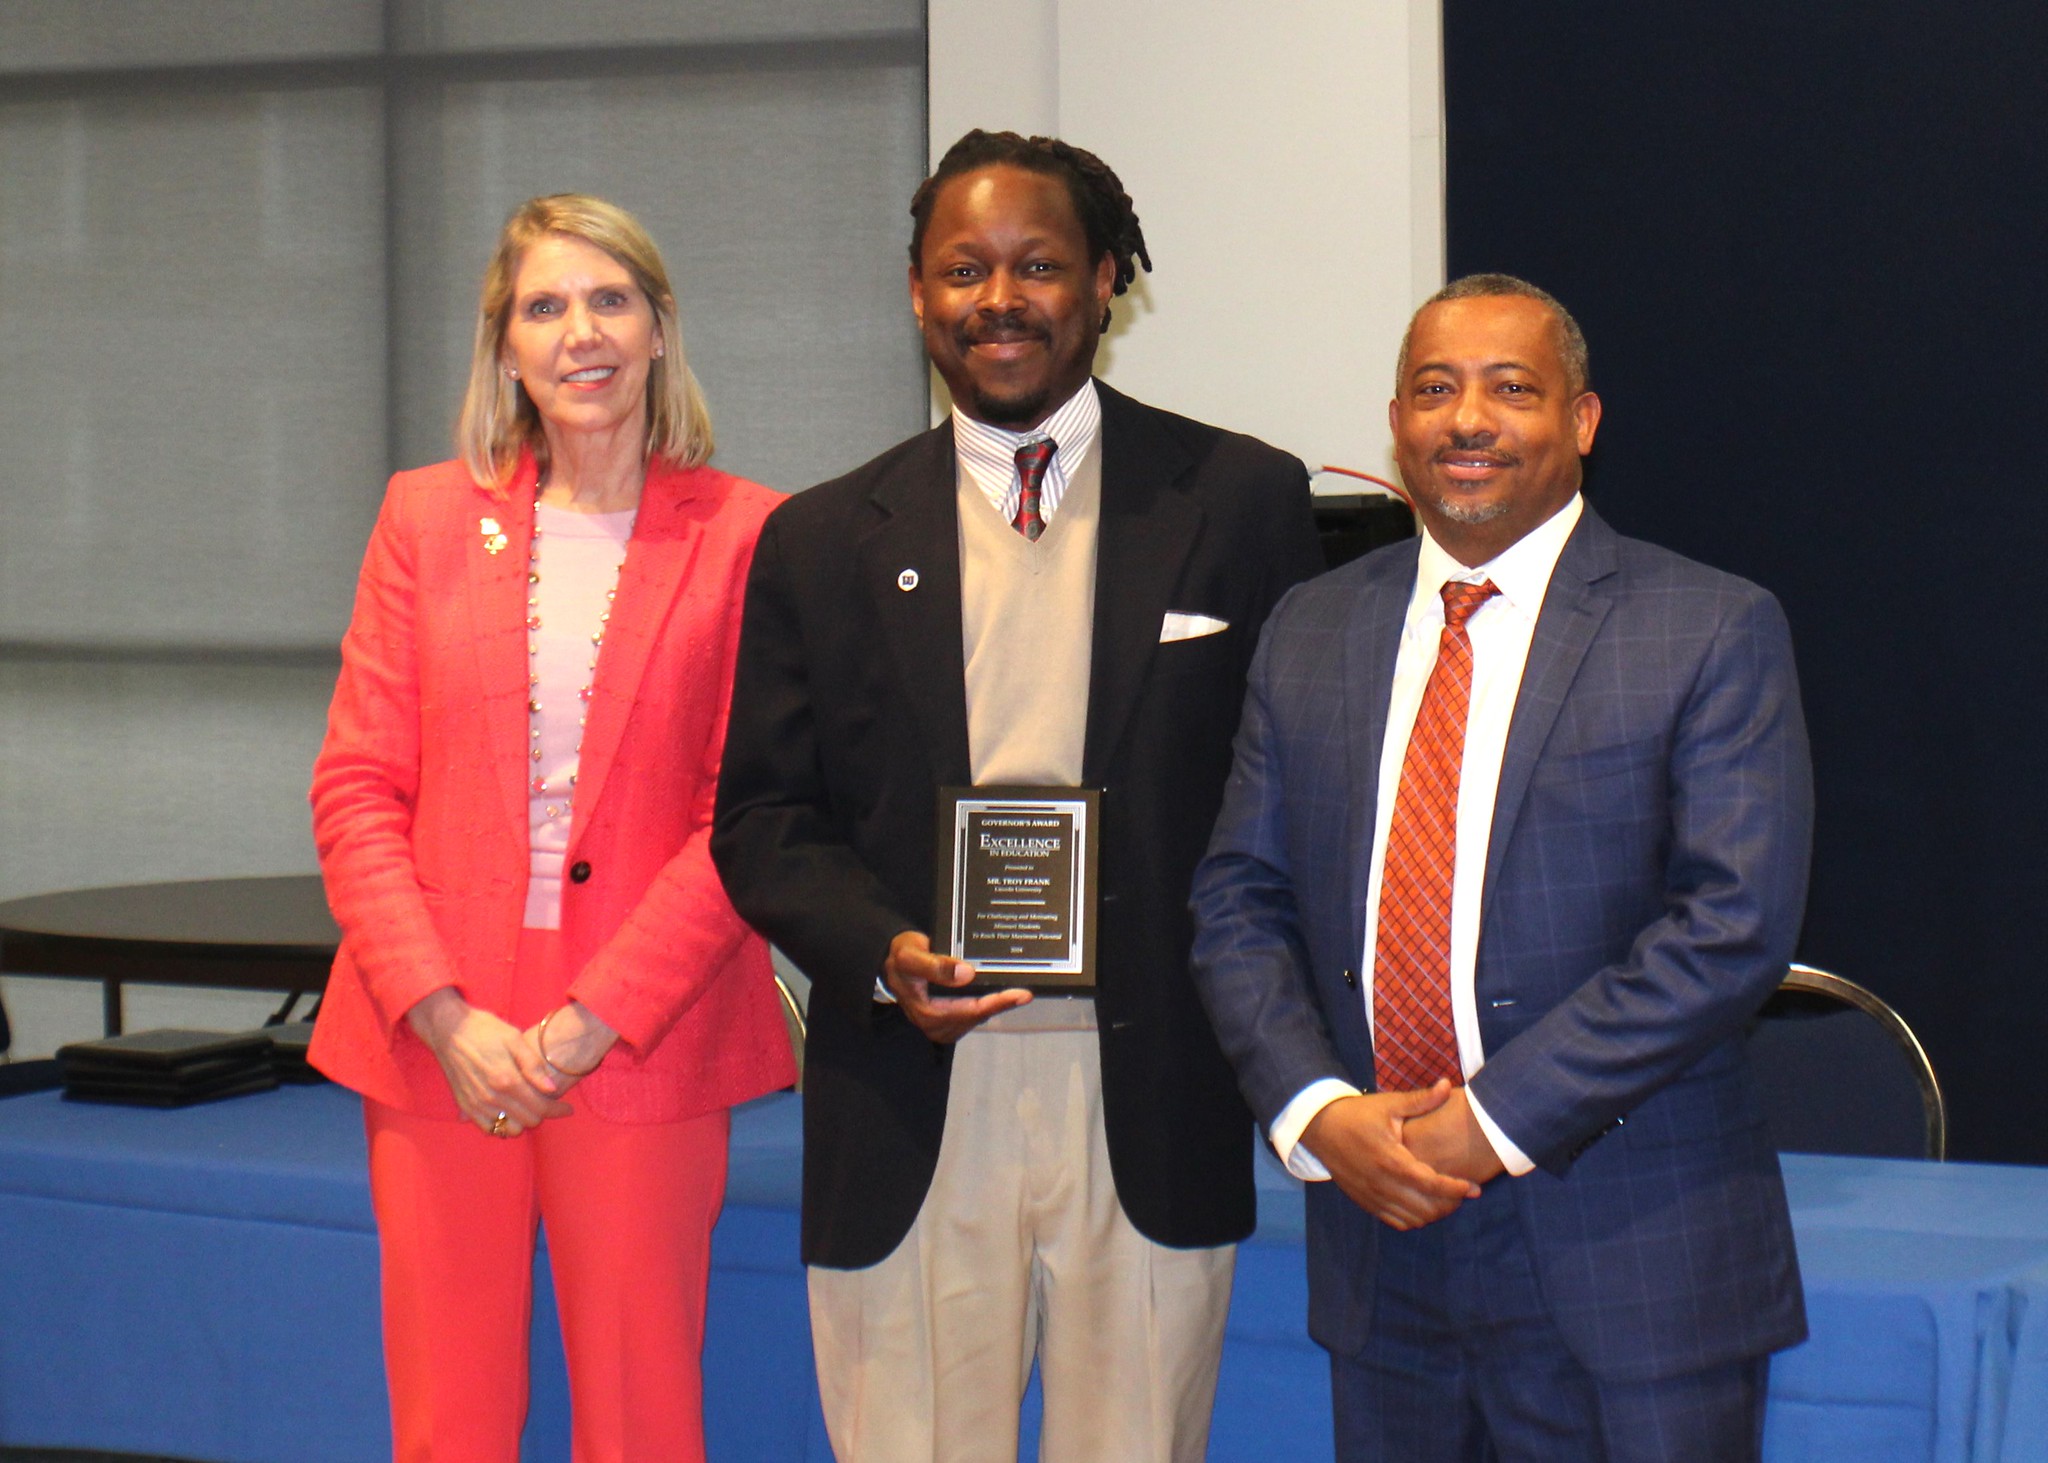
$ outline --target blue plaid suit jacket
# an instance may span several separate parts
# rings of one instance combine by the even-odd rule
[[[1486,1060],[1470,1087],[1538,1170],[1510,1183],[1544,1294],[1568,1346],[1597,1375],[1637,1379],[1674,1375],[1776,1350],[1805,1336],[1804,1313],[1782,1181],[1742,1050],[1741,1029],[1783,974],[1802,919],[1813,816],[1810,765],[1787,626],[1777,601],[1756,586],[1616,533],[1587,509],[1562,553],[1539,616],[1503,762],[1485,874],[1475,980]],[[1416,569],[1417,543],[1409,540],[1296,588],[1273,613],[1254,663],[1225,804],[1194,889],[1196,980],[1254,1112],[1266,1124],[1311,1081],[1334,1075],[1370,1090],[1373,1066],[1359,970],[1378,774],[1395,658]],[[1313,1184],[1307,1196],[1312,1335],[1328,1348],[1355,1353],[1367,1334],[1380,1225],[1330,1184]]]

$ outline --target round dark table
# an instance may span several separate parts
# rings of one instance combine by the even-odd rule
[[[122,1030],[122,983],[131,982],[304,993],[323,990],[340,936],[328,909],[318,875],[213,879],[100,888],[54,893],[0,902],[0,974],[91,979],[104,983],[106,1033],[114,1036]]]

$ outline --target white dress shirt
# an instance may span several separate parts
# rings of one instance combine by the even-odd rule
[[[1488,563],[1468,570],[1424,532],[1395,666],[1385,741],[1380,762],[1359,992],[1370,1029],[1378,913],[1387,844],[1402,765],[1422,697],[1436,660],[1444,620],[1440,590],[1445,582],[1493,583],[1499,593],[1483,603],[1468,622],[1473,671],[1456,821],[1457,834],[1451,906],[1450,975],[1452,1011],[1462,1073],[1467,1081],[1485,1062],[1475,990],[1476,955],[1482,912],[1480,905],[1498,785],[1508,735],[1537,619],[1558,559],[1583,510],[1582,498],[1576,494],[1563,508]],[[1303,1130],[1322,1107],[1359,1089],[1338,1079],[1322,1079],[1307,1087],[1285,1106],[1269,1132],[1276,1151],[1295,1176],[1313,1181],[1331,1177],[1323,1164],[1298,1141]],[[1509,1174],[1527,1174],[1534,1165],[1467,1092],[1472,1113]]]
[[[1056,450],[1041,482],[1040,519],[1049,527],[1078,463],[1094,448],[1100,433],[1100,403],[1095,383],[1091,377],[1041,424],[1025,431],[1012,431],[974,419],[955,407],[952,414],[956,452],[960,469],[1008,522],[1014,522],[1021,502],[1021,486],[1015,455],[1019,447],[1050,439]]]

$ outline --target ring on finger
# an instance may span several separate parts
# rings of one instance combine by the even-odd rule
[[[509,1117],[507,1110],[500,1109],[496,1114],[489,1129],[490,1137],[507,1137],[505,1130]]]

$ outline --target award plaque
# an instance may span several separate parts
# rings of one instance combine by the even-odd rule
[[[938,816],[938,928],[933,949],[975,966],[977,980],[963,993],[1022,986],[1044,992],[1080,993],[1094,987],[1099,792],[1093,788],[1019,787],[940,788]]]

